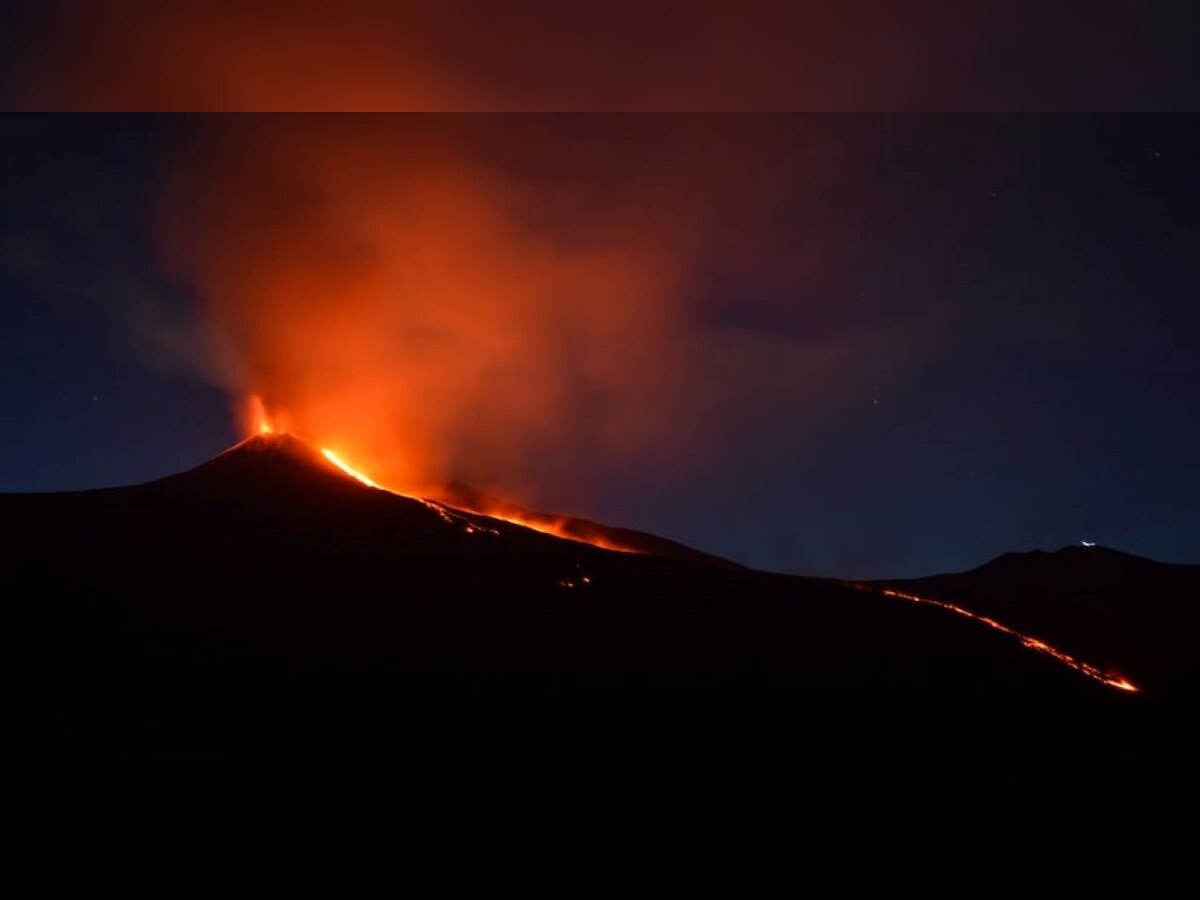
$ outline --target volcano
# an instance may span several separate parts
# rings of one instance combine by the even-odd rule
[[[544,780],[550,772],[638,773],[771,767],[820,779],[968,779],[1155,778],[1167,769],[1144,764],[1153,703],[1090,678],[1010,634],[928,604],[910,603],[863,585],[753,571],[659,538],[608,529],[601,543],[623,542],[625,552],[558,537],[438,501],[402,496],[364,484],[305,442],[286,434],[256,436],[190,471],[136,486],[71,493],[0,495],[3,538],[2,702],[6,736],[26,772],[155,772],[181,778],[230,767],[304,771],[309,783],[328,783],[350,771],[497,772]]]

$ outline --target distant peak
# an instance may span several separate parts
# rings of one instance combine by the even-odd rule
[[[1011,551],[1003,554],[995,559],[1015,559],[1066,556],[1078,554],[1095,554],[1118,553],[1122,552],[1093,542],[1085,544],[1071,544],[1049,551],[1038,548],[1031,549],[1027,551]]]
[[[1006,569],[1022,571],[1033,565],[1043,570],[1047,567],[1080,566],[1092,567],[1134,563],[1153,565],[1153,561],[1094,543],[1088,545],[1072,544],[1050,551],[1038,549],[1008,552],[985,563],[976,570],[1001,570]]]
[[[1092,542],[1084,544],[1073,544],[1065,546],[1053,552],[1052,555],[1062,557],[1093,556],[1115,556],[1137,558],[1130,554]]]

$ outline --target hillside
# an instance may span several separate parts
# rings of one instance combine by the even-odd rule
[[[192,471],[139,486],[66,494],[0,496],[4,545],[1,703],[19,772],[155,771],[168,780],[233,769],[304,771],[313,785],[354,773],[416,771],[545,779],[569,769],[611,777],[701,771],[724,773],[764,768],[823,784],[919,781],[989,783],[1159,779],[1174,770],[1156,759],[1175,744],[1154,743],[1142,698],[1111,690],[977,622],[840,583],[764,573],[697,560],[612,551],[362,485],[290,436],[265,436],[249,440]]]
[[[1151,692],[1191,696],[1200,685],[1200,672],[1192,637],[1200,623],[1200,566],[1164,564],[1103,547],[1070,546],[1054,552],[1008,553],[971,571],[888,583],[895,587],[954,602],[1037,635],[1098,664],[1120,670]]]

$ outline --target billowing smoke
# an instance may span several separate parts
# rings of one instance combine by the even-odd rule
[[[169,268],[193,287],[236,366],[227,376],[240,404],[258,394],[277,425],[330,447],[390,487],[417,491],[455,479],[536,502],[546,486],[585,483],[629,465],[674,470],[697,457],[717,405],[743,403],[781,377],[798,390],[795,353],[770,341],[748,339],[712,313],[710,284],[753,264],[762,247],[754,225],[772,208],[767,196],[785,191],[771,126],[731,120],[608,118],[316,117],[251,118],[200,123],[165,192],[159,229]]]

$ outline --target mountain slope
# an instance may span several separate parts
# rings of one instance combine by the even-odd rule
[[[687,559],[615,552],[363,486],[294,438],[254,438],[192,471],[135,487],[65,494],[0,496],[0,529],[5,548],[0,577],[0,701],[5,731],[24,766],[105,765],[107,770],[166,766],[173,773],[214,765],[298,767],[319,782],[346,771],[522,772],[538,779],[553,771],[638,772],[756,766],[842,779],[1012,779],[1078,777],[1161,777],[1164,766],[1143,766],[1146,708],[973,621],[834,582],[762,573]]]
[[[891,586],[956,603],[1040,636],[1099,665],[1116,669],[1151,691],[1190,694],[1200,687],[1200,662],[1195,654],[1194,636],[1200,624],[1200,566],[1164,564],[1106,548],[1078,546],[1051,552],[1009,553],[967,572],[887,583]]]

